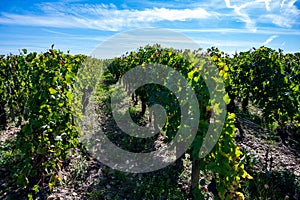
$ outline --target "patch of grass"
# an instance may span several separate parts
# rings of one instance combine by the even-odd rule
[[[13,142],[12,144],[8,138],[6,141],[2,142],[0,140],[0,166],[4,166],[4,165],[8,164],[8,162],[12,159],[13,159],[14,156],[12,146],[13,146]]]
[[[75,159],[75,161],[70,163],[70,168],[72,169],[71,173],[71,177],[69,181],[69,184],[76,182],[80,183],[81,180],[84,180],[84,177],[87,172],[88,164],[87,160],[83,157],[80,155],[76,156],[79,158]]]
[[[16,173],[20,164],[22,164],[22,161],[18,153],[14,148],[15,148],[15,140],[13,139],[8,139],[8,138],[4,140],[6,141],[0,141],[0,199],[21,199],[20,197],[24,196],[26,194],[25,191],[22,187],[18,186],[16,182],[17,180]]]

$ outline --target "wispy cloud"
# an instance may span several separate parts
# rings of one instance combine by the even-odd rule
[[[44,29],[40,29],[43,31],[54,34],[58,35],[69,36],[74,36],[74,35],[62,32],[50,30],[51,29],[42,28]]]
[[[249,15],[245,12],[243,10],[255,2],[247,2],[238,6],[238,5],[235,4],[231,5],[231,1],[229,0],[224,0],[227,8],[235,9],[234,10],[235,13],[241,21],[245,22],[246,26],[246,28],[254,32],[256,31],[255,22],[255,21],[251,19]]]
[[[266,22],[270,21],[274,24],[281,27],[290,28],[299,21],[300,12],[298,8],[294,5],[297,1],[298,0],[293,0],[287,1],[283,0],[281,1],[275,1],[273,4],[272,8],[272,12],[270,13],[265,14],[261,16],[261,20],[262,22]]]
[[[261,44],[263,45],[267,45],[272,42],[272,41],[278,37],[277,35],[273,35],[271,36],[266,40]]]
[[[87,4],[76,4],[72,6],[67,6],[63,4],[44,3],[39,5],[39,6],[44,13],[39,15],[26,15],[5,13],[1,13],[0,22],[2,24],[27,25],[38,26],[72,28],[89,28],[93,29],[117,31],[125,27],[128,28],[136,28],[142,25],[150,26],[152,23],[164,21],[182,21],[208,19],[212,15],[204,9],[200,8],[187,9],[179,9],[157,8],[139,10],[129,9],[125,9],[121,10],[117,9],[115,5],[111,4],[108,5],[104,4],[91,5]]]
[[[292,0],[288,1],[284,0],[262,0],[248,1],[241,3],[236,2],[232,4],[230,0],[224,0],[225,4],[227,8],[233,9],[234,13],[237,18],[245,23],[245,27],[250,30],[256,31],[257,27],[262,23],[266,24],[273,24],[279,27],[290,28],[295,24],[296,24],[299,19],[300,11],[295,5],[297,0]]]
[[[258,42],[248,41],[227,40],[228,41],[220,40],[210,40],[204,39],[206,40],[195,40],[200,46],[203,45],[210,47],[210,46],[223,47],[245,47],[250,49],[250,48],[254,46],[258,46],[262,45]]]
[[[181,28],[183,29],[171,29],[182,33],[221,33],[221,34],[225,33],[232,34],[232,33],[239,34],[249,34],[249,30],[245,28],[217,28],[197,29],[187,29]],[[272,34],[281,35],[293,35],[300,36],[300,32],[299,30],[291,29],[285,30],[287,29],[279,28],[259,28],[254,34],[268,35]]]
[[[58,48],[66,49],[70,47],[78,52],[87,52],[99,43],[104,42],[114,34],[134,29],[151,27],[160,28],[167,28],[192,38],[202,47],[219,46],[231,51],[246,49],[256,46],[269,44],[274,47],[280,47],[281,44],[291,51],[298,51],[297,41],[300,35],[300,13],[297,0],[200,0],[179,0],[175,1],[167,0],[146,0],[142,2],[138,0],[132,0],[105,4],[103,0],[92,1],[80,0],[68,0],[42,1],[42,3],[32,4],[33,0],[25,3],[31,7],[25,7],[17,1],[13,4],[19,9],[12,9],[10,5],[4,5],[0,12],[0,26],[10,28],[0,31],[2,41],[0,51],[6,52],[10,44],[16,49],[34,45],[38,42],[44,48],[48,48],[52,43],[62,45]],[[162,40],[170,42],[168,36]]]
[[[281,9],[284,5],[285,3],[285,0],[282,0],[280,5]]]
[[[256,2],[261,2],[265,4],[265,8],[267,11],[271,11],[270,2],[273,0],[256,0]]]
[[[154,2],[146,1],[145,4],[150,5],[146,8],[129,8],[125,6],[117,6],[111,3],[109,4],[97,3],[99,4],[82,3],[78,0],[61,0],[57,2],[47,2],[36,4],[36,12],[24,13],[25,14],[4,12],[0,13],[0,24],[5,24],[65,28],[82,28],[113,31],[119,31],[143,27],[159,27],[159,24],[169,22],[175,23],[197,21],[200,26],[194,26],[195,30],[205,26],[211,26],[215,25],[224,28],[227,24],[231,24],[237,22],[241,22],[245,24],[244,28],[248,31],[255,32],[266,24],[274,24],[279,27],[288,28],[292,28],[298,21],[300,12],[295,5],[296,0],[246,0],[241,2],[234,0],[217,0],[211,1],[205,0],[198,3],[194,1],[182,2],[173,6],[168,2]],[[177,6],[179,5],[185,5],[181,7]]]
[[[76,27],[80,27],[80,25],[75,23],[75,18],[71,17],[67,17],[62,20],[63,19],[62,17],[48,16],[28,15],[13,14],[7,13],[1,13],[0,22],[0,24],[22,25],[36,26],[51,27],[62,27],[60,28],[66,27],[70,27],[74,28]]]

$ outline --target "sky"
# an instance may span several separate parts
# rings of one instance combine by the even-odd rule
[[[75,54],[80,53],[90,55],[96,47],[117,36],[127,31],[138,30],[149,28],[161,28],[178,33],[192,40],[204,49],[214,46],[225,52],[230,53],[249,50],[253,47],[257,48],[264,45],[274,49],[282,49],[286,52],[300,52],[300,1],[292,0],[179,0],[172,1],[166,0],[119,0],[115,1],[101,0],[43,0],[39,1],[33,0],[1,0],[0,5],[0,54],[18,54],[21,49],[25,48],[30,51],[45,52],[53,43],[55,48]],[[115,49],[122,44],[114,44]]]

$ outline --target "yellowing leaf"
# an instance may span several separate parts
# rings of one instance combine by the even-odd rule
[[[70,101],[72,98],[72,94],[69,90],[69,93],[68,91],[66,95]]]
[[[227,71],[225,72],[229,71],[229,69],[227,65],[224,66],[224,71]]]
[[[238,169],[238,164],[235,164],[233,167],[233,168],[236,172]]]
[[[244,200],[245,198],[243,194],[244,193],[238,192],[235,193],[237,197],[237,200]]]
[[[224,79],[228,79],[228,73],[225,73],[224,75]]]
[[[220,70],[219,75],[222,76],[224,75],[225,71],[224,70]]]
[[[47,184],[49,185],[50,192],[51,191],[53,191],[53,188],[54,184],[52,183]]]
[[[246,178],[249,179],[253,179],[253,177],[249,174],[247,172]]]
[[[233,113],[229,113],[228,115],[228,119],[234,119],[235,118],[235,114]]]
[[[220,68],[223,68],[226,64],[223,62],[219,62],[218,64]]]
[[[235,150],[235,154],[238,158],[242,153],[239,148],[236,148]]]
[[[191,79],[193,78],[194,71],[192,71],[188,73],[188,78]]]
[[[51,95],[56,94],[57,91],[55,89],[51,88],[49,88],[49,91]]]
[[[249,179],[253,179],[253,177],[244,170],[244,172],[242,176],[244,178]]]
[[[220,108],[220,103],[217,104],[216,102],[213,106],[213,110],[217,115],[221,113],[222,111]]]
[[[227,94],[223,97],[223,101],[224,100],[226,104],[229,104],[231,100],[230,99],[228,94],[226,93]]]

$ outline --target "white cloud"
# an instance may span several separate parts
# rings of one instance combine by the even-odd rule
[[[235,16],[236,17],[245,23],[245,27],[250,30],[255,30],[262,24],[272,24],[280,27],[289,28],[293,27],[299,20],[300,13],[299,9],[295,6],[296,0],[263,0],[247,1],[243,1],[243,3],[237,2],[232,3],[232,0],[224,0],[227,8],[233,9]]]
[[[227,34],[225,33],[232,34],[245,34],[249,33],[249,30],[245,28],[208,28],[206,29],[174,29],[172,30],[177,31],[183,33],[214,33]],[[260,28],[254,33],[257,34],[268,35],[272,34],[281,35],[295,35],[300,36],[300,32],[299,30],[291,29],[285,30],[287,29],[279,28]]]
[[[2,13],[1,13],[0,22],[2,24],[24,25],[42,26],[49,27],[78,27],[79,25],[74,23],[74,19],[67,17],[62,20],[62,17],[57,17],[51,16],[53,17],[45,16],[23,15],[16,14]]]
[[[260,3],[261,2],[265,4],[265,8],[267,11],[271,11],[270,2],[273,0],[256,0],[256,2]]]
[[[273,35],[271,36],[266,40],[261,44],[263,45],[267,45],[272,42],[272,41],[278,37],[277,35]]]
[[[267,24],[285,28],[292,28],[299,20],[299,11],[295,5],[296,0],[246,0],[242,1],[234,0],[217,0],[211,1],[205,0],[198,3],[193,2],[181,2],[175,5],[169,5],[169,3],[160,1],[156,2],[148,1],[144,2],[148,8],[140,9],[134,9],[120,5],[119,8],[112,3],[108,4],[98,3],[99,4],[80,3],[80,0],[61,0],[57,2],[45,2],[36,5],[39,11],[33,14],[0,13],[0,24],[8,24],[34,26],[69,28],[85,28],[101,30],[120,31],[130,28],[150,27],[158,25],[162,22],[187,22],[193,20],[204,23],[195,23],[192,25],[196,28],[207,26],[212,27],[213,25],[225,28],[228,24],[229,28],[235,21],[244,22],[246,31],[257,32],[261,26]]]
[[[247,2],[238,6],[236,4],[232,5],[231,4],[230,0],[225,0],[226,7],[229,8],[234,9],[235,14],[236,14],[241,21],[245,22],[246,26],[246,28],[255,33],[256,29],[255,25],[256,27],[255,21],[251,19],[249,15],[245,12],[242,11],[242,9],[244,9],[254,3],[252,2]]]
[[[290,28],[294,26],[293,25],[298,23],[299,19],[300,13],[299,9],[295,6],[296,0],[292,0],[288,1],[284,0],[280,1],[279,0],[272,3],[272,12],[266,14],[262,14],[259,20],[264,23],[269,22],[270,22],[280,27]]]
[[[285,0],[282,0],[281,4],[280,5],[280,6],[282,9],[285,3]]]
[[[273,0],[265,0],[265,6],[267,11],[270,11],[271,10],[270,6],[270,2]]]
[[[206,45],[210,47],[212,46],[223,47],[246,47],[250,49],[251,47],[256,46],[260,46],[260,44],[259,42],[247,41],[229,40],[223,41],[225,40],[213,40],[201,39],[203,40],[196,39],[198,40],[194,40],[201,46],[202,45]]]
[[[45,3],[39,5],[40,9],[45,13],[38,15],[25,15],[5,13],[1,13],[0,22],[2,24],[28,25],[35,26],[59,27],[68,28],[68,27],[75,28],[89,28],[93,29],[117,31],[123,28],[136,28],[140,26],[148,26],[153,23],[164,21],[182,21],[206,19],[213,16],[203,8],[183,9],[153,8],[151,9],[138,10],[134,9],[123,9],[121,10],[117,9],[115,5],[111,4],[108,5],[104,4],[98,4],[94,5],[88,4],[65,5],[61,3]]]
[[[45,28],[41,29],[46,32],[58,35],[68,36],[71,37],[69,36],[74,36],[74,35],[62,32],[50,30]]]

